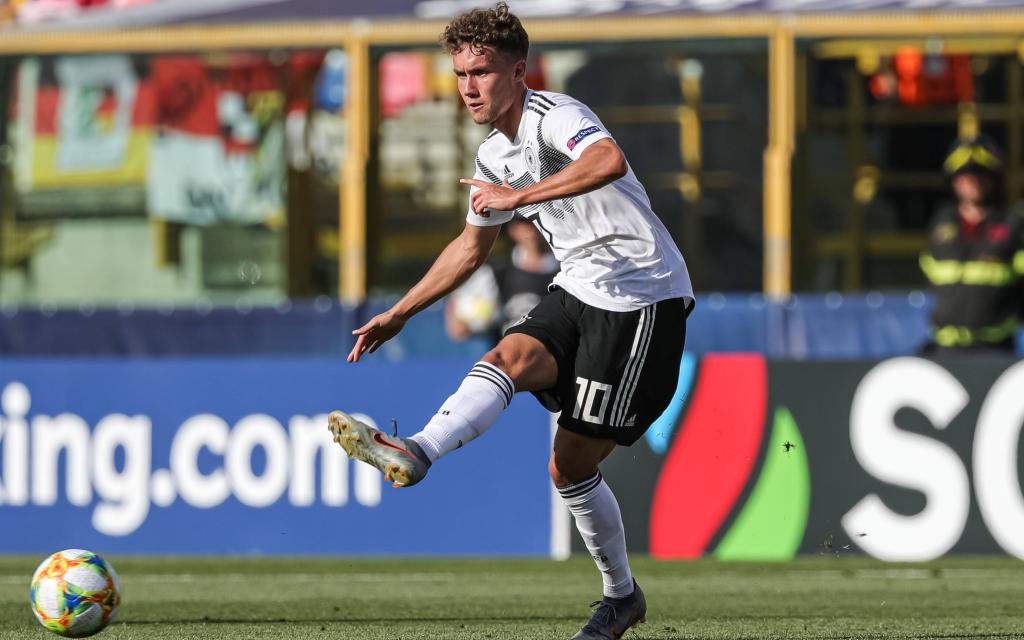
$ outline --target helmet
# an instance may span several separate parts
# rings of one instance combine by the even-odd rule
[[[1000,150],[990,138],[982,133],[972,137],[957,138],[951,146],[943,163],[943,170],[951,176],[969,172],[985,172],[995,174],[1000,173],[1003,168],[1003,163]]]

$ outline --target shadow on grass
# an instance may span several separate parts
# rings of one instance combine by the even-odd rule
[[[770,635],[743,636],[737,635],[729,640],[769,640],[773,638],[781,638],[798,637],[804,640],[884,640],[890,637],[908,637],[901,635],[890,636],[886,635],[871,634],[848,636],[841,636],[829,634],[816,636],[810,635],[806,636]],[[989,639],[1010,638],[1019,639],[1023,637],[1020,632],[980,633],[964,633],[936,635],[930,634],[919,636],[930,640]],[[651,640],[655,638],[662,640],[666,639],[689,640],[699,636],[684,634],[678,636],[672,635],[667,636],[663,635],[649,636],[644,634],[645,629],[639,629],[630,636],[630,640]]]
[[[325,625],[376,624],[380,625],[417,623],[445,623],[458,625],[462,628],[483,623],[534,622],[566,623],[579,620],[579,616],[534,616],[510,615],[505,616],[471,617],[418,617],[390,618],[371,617],[359,618],[275,618],[257,619],[202,617],[191,619],[147,620],[149,619],[120,621],[115,625],[124,627],[166,625],[235,625],[258,624],[264,625],[295,624]],[[697,637],[683,631],[638,627],[633,630],[630,637],[634,640],[669,639],[687,640]],[[948,640],[1022,638],[1021,632],[927,634],[928,638],[935,640]],[[884,640],[889,635],[869,634],[843,636],[829,634],[817,636],[799,636],[807,640]],[[770,635],[736,636],[731,640],[765,640],[769,638],[786,636],[774,636]],[[666,631],[674,635],[665,635]]]
[[[448,617],[412,617],[390,618],[372,617],[350,618],[226,618],[205,616],[191,619],[161,619],[121,620],[117,624],[129,627],[151,625],[204,624],[224,625],[245,624],[388,624],[419,623],[454,623],[459,624],[497,622],[559,622],[579,620],[580,615],[549,616],[509,615],[477,617],[468,616]]]

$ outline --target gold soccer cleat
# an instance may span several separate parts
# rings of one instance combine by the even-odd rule
[[[414,485],[424,478],[431,463],[417,443],[409,439],[388,435],[364,423],[341,411],[334,411],[328,417],[329,425],[334,441],[342,447],[350,458],[362,461],[380,470],[388,481],[392,482],[394,487],[405,487]]]

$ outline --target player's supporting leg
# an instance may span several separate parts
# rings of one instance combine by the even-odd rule
[[[591,618],[572,639],[575,640],[603,640],[620,638],[627,629],[644,620],[646,613],[646,602],[643,593],[632,576],[627,557],[624,527],[616,498],[598,470],[598,465],[616,446],[613,440],[586,437],[560,427],[556,433],[549,469],[553,482],[573,516],[578,530],[602,575],[604,597],[598,602]]]
[[[572,514],[577,528],[603,577],[603,594],[608,597],[619,598],[630,595],[633,590],[633,581],[626,554],[625,533],[618,502],[597,468],[598,464],[615,448],[613,440],[592,438],[559,428],[556,434],[549,466],[549,471],[559,493]]]

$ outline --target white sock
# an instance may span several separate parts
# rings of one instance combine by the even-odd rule
[[[475,364],[455,393],[447,399],[423,429],[411,437],[423,450],[431,462],[471,441],[486,431],[511,401],[514,391],[514,386],[509,376],[493,364],[481,361]]]
[[[627,557],[624,528],[618,503],[611,489],[604,481],[601,473],[597,472],[593,477],[578,483],[557,488],[565,503],[574,517],[577,528],[602,575],[604,596],[616,598],[626,597],[633,593],[633,580]]]

